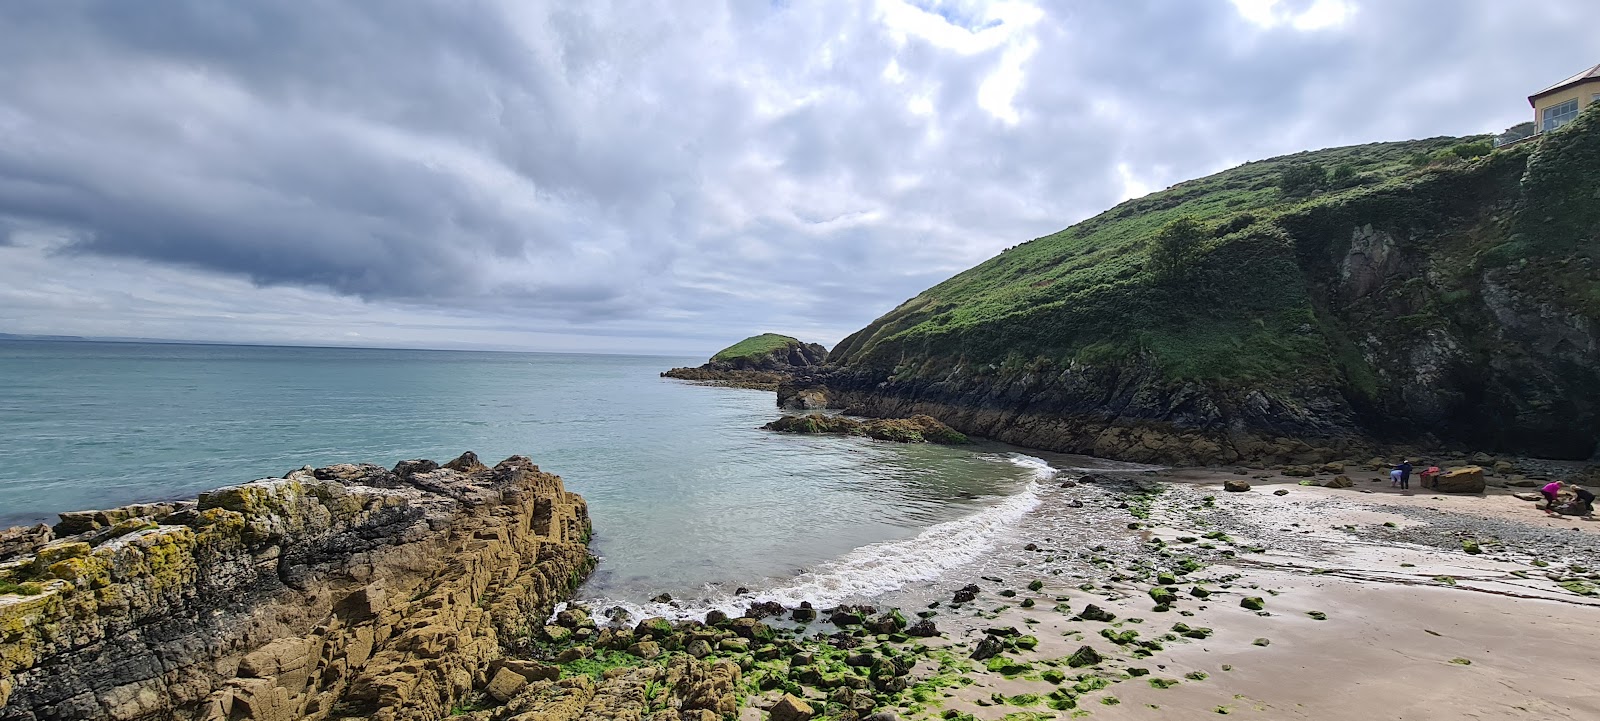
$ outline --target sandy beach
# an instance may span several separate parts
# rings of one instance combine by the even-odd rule
[[[1124,513],[1135,529],[1107,532],[1107,543],[1083,549],[1043,541],[1033,544],[1048,562],[1015,567],[1007,578],[974,579],[983,592],[959,610],[942,603],[936,617],[947,636],[929,645],[965,660],[988,630],[1037,638],[1034,649],[1012,647],[999,656],[1003,663],[963,661],[969,672],[913,718],[965,713],[980,719],[1068,718],[1187,719],[1225,715],[1277,719],[1586,719],[1600,717],[1600,598],[1592,594],[1600,523],[1566,517],[1552,519],[1504,489],[1466,497],[1393,489],[1375,473],[1349,473],[1355,487],[1342,489],[1298,485],[1307,479],[1269,474],[1244,492],[1223,492],[1222,480],[1241,476],[1208,468],[1168,471],[1142,482],[1151,492],[1146,509],[1136,499]],[[1053,492],[1036,514],[1043,518],[1082,514],[1074,505],[1097,506],[1116,500],[1120,491],[1087,482]],[[1097,579],[1071,567],[1052,568],[1056,556],[1086,557],[1102,571]],[[1074,669],[1065,661],[1084,645],[1094,649],[1104,662]],[[1177,599],[1158,612],[1149,589],[1169,587]],[[1110,622],[1080,619],[1089,603],[1116,615]],[[922,678],[939,679],[938,663],[920,665]],[[1248,596],[1263,599],[1260,612],[1240,607]],[[1462,540],[1478,542],[1481,553],[1465,553]],[[1065,674],[1065,683],[1052,683],[1050,669]]]

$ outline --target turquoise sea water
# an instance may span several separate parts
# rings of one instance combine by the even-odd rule
[[[0,526],[49,519],[55,512],[192,496],[205,489],[337,462],[393,463],[406,458],[445,460],[472,449],[488,463],[522,452],[587,497],[596,532],[594,548],[604,559],[584,593],[598,601],[636,603],[661,591],[711,594],[741,586],[836,596],[867,595],[982,549],[979,536],[1029,509],[1040,463],[999,445],[958,448],[775,434],[759,428],[780,414],[771,392],[703,387],[657,377],[667,367],[698,364],[697,359],[629,356],[151,344],[0,341]]]

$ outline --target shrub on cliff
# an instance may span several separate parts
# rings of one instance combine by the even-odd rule
[[[1206,234],[1200,223],[1186,216],[1175,220],[1162,227],[1153,240],[1150,253],[1152,269],[1158,279],[1167,282],[1179,281],[1188,274],[1194,259],[1199,253]]]
[[[1280,176],[1278,185],[1284,196],[1299,196],[1308,195],[1322,189],[1327,182],[1327,171],[1321,164],[1314,162],[1306,162],[1292,165],[1285,169]]]

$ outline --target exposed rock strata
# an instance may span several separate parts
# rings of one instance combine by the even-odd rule
[[[66,514],[42,545],[39,528],[6,534],[0,571],[10,583],[35,584],[32,595],[0,594],[0,720],[121,719],[287,720],[305,718],[440,719],[465,696],[487,686],[506,652],[584,579],[594,562],[585,549],[590,527],[584,500],[523,456],[514,456],[489,469],[469,453],[446,465],[407,461],[392,471],[371,465],[337,465],[210,491],[193,502]]]
[[[863,421],[836,415],[810,414],[804,415],[785,416],[764,426],[765,429],[791,433],[808,434],[831,434],[864,436],[880,440],[913,443],[928,442],[942,444],[960,444],[969,441],[966,436],[930,416],[919,415],[906,419],[874,419]]]

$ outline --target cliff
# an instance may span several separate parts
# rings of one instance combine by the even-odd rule
[[[791,374],[800,370],[819,367],[826,361],[828,350],[819,344],[807,344],[789,336],[767,333],[747,338],[718,352],[704,365],[694,368],[676,368],[663,372],[660,376],[718,385],[773,390]]]
[[[1600,109],[1593,108],[1572,125],[1532,142],[1491,150],[1482,138],[1443,138],[1332,149],[1255,162],[1131,201],[1053,235],[1023,243],[920,294],[839,343],[829,356],[829,370],[793,376],[780,391],[780,405],[825,388],[830,405],[885,418],[926,412],[965,432],[1035,447],[1138,460],[1185,463],[1307,462],[1362,455],[1384,444],[1441,445],[1579,459],[1596,455],[1600,434]]]
[[[521,455],[487,468],[470,452],[443,467],[429,461],[406,461],[391,471],[372,465],[336,465],[219,489],[191,501],[66,514],[55,528],[12,529],[0,541],[0,720],[97,719],[139,720],[440,719],[514,660],[508,658],[587,575],[594,561],[585,548],[590,531],[585,501]]]

